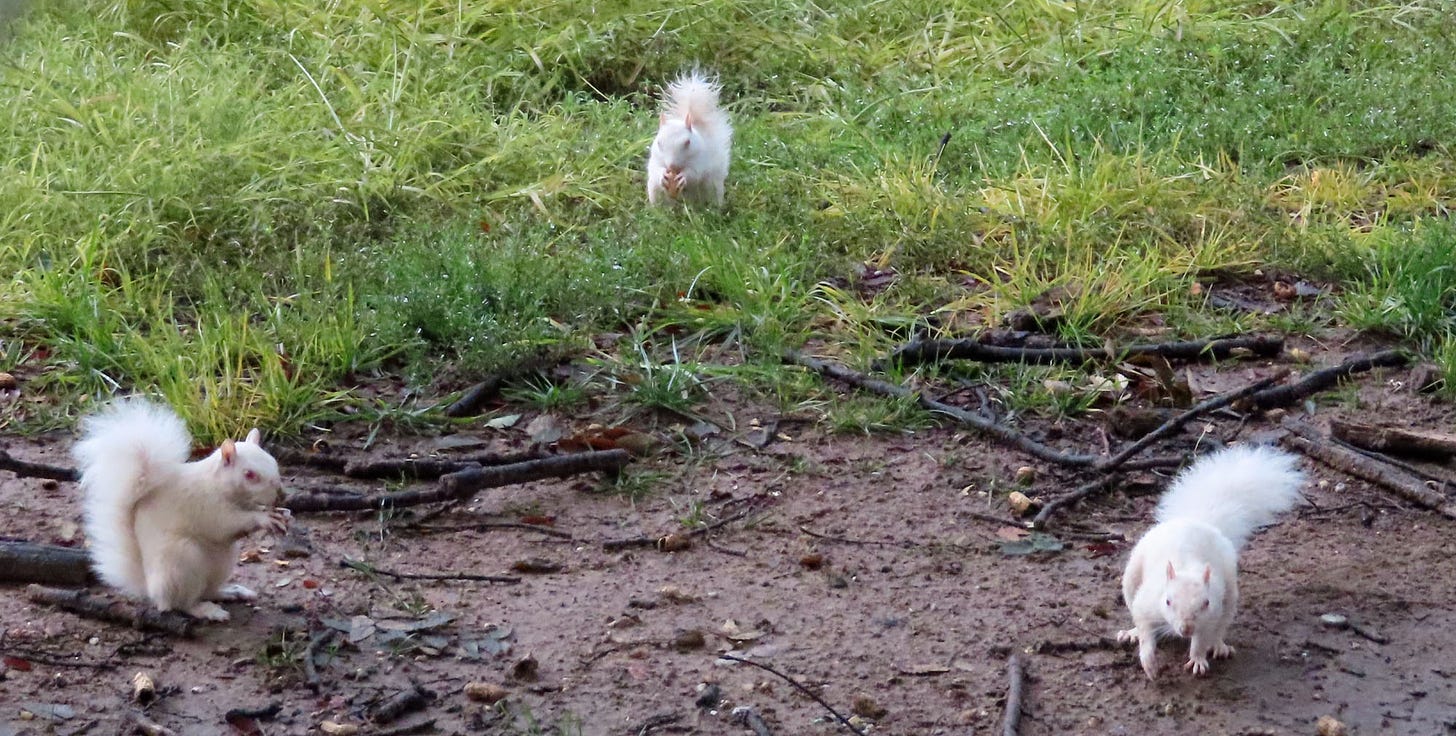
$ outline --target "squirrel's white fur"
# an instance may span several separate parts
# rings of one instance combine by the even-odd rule
[[[719,106],[720,86],[701,71],[695,70],[681,76],[666,88],[658,132],[650,148],[647,170],[647,197],[654,204],[672,199],[723,204],[725,183],[729,168],[733,130],[727,115]]]
[[[1298,505],[1304,478],[1292,455],[1270,447],[1237,445],[1203,457],[1177,477],[1158,505],[1155,525],[1135,544],[1122,578],[1123,595],[1134,622],[1133,628],[1118,631],[1118,640],[1138,643],[1140,663],[1150,679],[1154,677],[1156,640],[1160,634],[1190,638],[1189,660],[1184,667],[1198,676],[1207,672],[1209,655],[1220,659],[1234,653],[1223,639],[1238,607],[1237,554],[1255,530],[1274,521],[1276,515]]]
[[[80,468],[84,519],[93,567],[103,581],[130,596],[147,599],[161,611],[177,610],[208,620],[227,621],[228,613],[210,600],[253,600],[257,595],[243,586],[226,584],[238,556],[237,541],[248,534],[265,528],[278,533],[287,527],[288,511],[273,508],[282,490],[276,461],[259,445],[260,433],[254,428],[243,442],[226,441],[207,458],[188,463],[192,441],[181,419],[168,408],[140,398],[122,399],[84,421],[81,440],[72,449]]]

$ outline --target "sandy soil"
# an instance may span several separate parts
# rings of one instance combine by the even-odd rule
[[[728,715],[734,707],[751,706],[777,735],[850,733],[820,705],[766,671],[717,659],[725,650],[770,666],[810,688],[847,717],[853,712],[878,735],[1000,733],[1008,652],[1051,643],[1028,657],[1024,734],[1313,734],[1319,716],[1336,717],[1357,734],[1438,734],[1456,732],[1456,567],[1452,523],[1306,460],[1313,504],[1255,538],[1242,559],[1243,605],[1230,636],[1237,654],[1197,680],[1181,670],[1183,647],[1171,642],[1160,651],[1161,679],[1148,682],[1129,651],[1099,641],[1127,623],[1117,583],[1130,542],[1095,542],[1096,533],[1141,534],[1163,478],[1149,473],[1063,516],[1060,551],[1010,556],[1002,548],[1017,531],[982,516],[1009,517],[1000,499],[1020,465],[1038,468],[1031,495],[1049,495],[1076,484],[1079,476],[1030,461],[949,426],[893,436],[829,436],[811,422],[785,420],[776,439],[760,449],[721,435],[696,448],[661,452],[633,472],[653,472],[652,490],[633,501],[597,478],[542,482],[490,490],[446,513],[305,515],[296,524],[313,548],[305,557],[285,557],[276,540],[256,540],[262,551],[237,577],[265,594],[258,606],[229,605],[237,621],[187,641],[171,641],[31,605],[18,587],[0,589],[7,668],[0,683],[0,734],[115,733],[126,716],[132,673],[147,670],[165,690],[146,716],[183,734],[313,734],[324,720],[360,725],[368,709],[415,680],[438,698],[391,726],[433,719],[438,733],[749,734]],[[78,544],[75,487],[0,476],[0,537]],[[1366,378],[1359,403],[1321,406],[1315,421],[1344,413],[1450,430],[1451,411],[1401,384],[1402,371]],[[389,579],[339,567],[346,556],[392,571],[509,574],[516,563],[535,558],[561,566],[556,572],[522,574],[520,584]],[[684,531],[686,523],[727,518],[752,511],[677,552],[641,547],[608,553],[601,541]],[[444,526],[548,517],[571,541],[516,528],[420,533],[416,525]],[[1205,391],[1240,385],[1270,367],[1256,363],[1195,368]],[[300,665],[307,639],[332,625],[344,630],[319,654],[319,692],[306,689]],[[19,457],[65,464],[69,437],[6,440]],[[1219,440],[1269,437],[1272,423],[1219,416],[1205,424]],[[289,486],[386,489],[288,465]],[[440,448],[439,439],[395,437],[370,450],[381,458]],[[522,431],[479,429],[458,436],[497,450],[521,447]],[[227,709],[282,704],[277,718],[231,728],[222,718]],[[1096,414],[1061,432],[1066,448],[1097,447]],[[498,684],[510,694],[502,704],[484,705],[463,695],[471,682]],[[777,417],[744,404],[733,409],[740,427]],[[1341,613],[1358,627],[1338,629],[1321,625],[1323,613]],[[1191,448],[1202,423],[1163,449]],[[708,683],[719,688],[721,702],[696,706]],[[337,453],[361,443],[342,433],[331,440]],[[642,426],[666,438],[673,423]]]

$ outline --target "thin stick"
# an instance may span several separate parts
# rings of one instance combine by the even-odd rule
[[[12,456],[5,449],[0,449],[0,470],[9,470],[18,477],[30,477],[63,481],[74,481],[79,480],[80,475],[77,469],[21,460]]]
[[[1045,504],[1032,520],[1032,527],[1043,529],[1052,516],[1064,508],[1110,488],[1114,479],[1110,474],[1126,464],[1131,457],[1200,416],[1232,404],[1263,391],[1286,376],[1288,371],[1283,371],[1233,391],[1214,396],[1169,419],[1154,430],[1094,467],[1101,477],[1088,482],[1068,493],[1052,499]]]
[[[1337,385],[1340,381],[1357,373],[1367,372],[1377,367],[1397,367],[1405,365],[1409,358],[1399,350],[1387,350],[1367,357],[1361,356],[1349,359],[1341,364],[1312,372],[1296,383],[1269,389],[1251,396],[1248,403],[1255,410],[1264,410],[1296,404],[1314,394]]]
[[[304,664],[306,686],[312,691],[316,693],[321,689],[321,679],[317,670],[316,657],[318,653],[334,639],[337,633],[334,629],[325,628],[311,638],[304,653]]]
[[[368,574],[378,574],[397,579],[424,580],[445,580],[478,581],[512,584],[521,583],[521,578],[517,576],[493,575],[487,575],[468,573],[402,573],[384,569],[362,562],[345,558],[340,560],[340,566]]]
[[[1008,659],[1007,670],[1009,683],[1002,729],[1003,736],[1017,736],[1019,732],[1019,724],[1022,713],[1025,673],[1022,657],[1017,653],[1012,653]]]
[[[607,541],[603,543],[603,550],[609,552],[634,547],[655,547],[670,534],[655,537],[643,536],[624,539]],[[738,513],[707,525],[694,528],[680,534],[687,537],[698,537],[744,518],[757,511],[757,507],[751,507]]]
[[[782,679],[804,694],[808,696],[823,707],[850,731],[858,736],[866,736],[865,732],[860,730],[818,695],[802,684],[790,677],[767,665],[735,656],[731,654],[723,653],[718,658],[743,663],[764,670]]]
[[[477,523],[454,525],[433,525],[411,526],[407,529],[423,534],[438,533],[446,533],[459,531],[517,530],[529,531],[549,536],[570,540],[576,539],[571,533],[545,526],[520,522],[477,522]]]
[[[493,467],[475,467],[441,476],[437,487],[426,490],[398,492],[370,496],[300,493],[289,496],[283,505],[294,512],[353,511],[395,508],[465,499],[482,489],[598,471],[611,472],[620,470],[631,461],[630,452],[620,449],[603,451],[554,456]]]
[[[909,367],[925,363],[949,360],[969,360],[986,363],[1053,364],[1120,361],[1143,356],[1156,355],[1172,360],[1226,359],[1244,353],[1260,357],[1277,356],[1283,349],[1283,338],[1263,336],[1245,336],[1234,338],[1131,345],[1120,348],[1039,348],[1011,347],[987,344],[976,338],[957,340],[931,340],[912,342],[897,348],[884,363]]]
[[[893,397],[914,399],[926,410],[944,415],[1037,458],[1063,465],[1079,467],[1093,466],[1104,459],[1100,455],[1063,453],[1036,441],[1009,427],[965,410],[933,399],[902,386],[866,376],[840,364],[811,357],[794,350],[787,350],[783,356],[784,361],[806,367],[823,375],[871,392]],[[1141,469],[1182,465],[1182,457],[1155,457],[1140,461],[1126,463],[1128,469]]]

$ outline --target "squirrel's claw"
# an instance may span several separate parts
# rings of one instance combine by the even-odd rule
[[[290,525],[292,518],[291,513],[288,509],[282,508],[273,508],[268,512],[267,519],[264,528],[269,532],[275,535],[280,535],[285,534]]]
[[[1116,640],[1120,643],[1137,643],[1139,639],[1136,627],[1116,631]]]
[[[1209,661],[1205,658],[1191,658],[1185,663],[1184,668],[1190,671],[1194,676],[1201,676],[1207,673],[1209,669]]]
[[[1220,642],[1212,647],[1212,657],[1216,659],[1222,659],[1231,657],[1236,652],[1234,648],[1224,643]]]

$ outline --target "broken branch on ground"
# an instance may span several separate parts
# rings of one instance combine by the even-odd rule
[[[84,550],[71,548],[14,541],[0,541],[0,582],[23,583],[38,583],[46,585],[83,586],[98,582],[89,564],[89,557]]]
[[[620,449],[545,457],[501,466],[470,468],[441,476],[437,488],[372,495],[341,495],[313,492],[290,495],[284,502],[284,507],[296,512],[354,511],[395,508],[464,499],[483,489],[550,478],[565,477],[590,472],[618,472],[631,461],[630,452]]]
[[[144,603],[95,597],[82,590],[66,590],[32,584],[26,587],[27,598],[33,602],[49,605],[88,618],[135,627],[140,630],[164,633],[184,638],[195,636],[196,620],[178,612],[160,612],[153,610]]]
[[[1399,367],[1408,363],[1408,357],[1400,350],[1387,350],[1368,356],[1357,356],[1334,366],[1314,371],[1293,384],[1271,388],[1252,395],[1247,402],[1248,408],[1258,411],[1290,406],[1326,389],[1334,387],[1342,380],[1358,373],[1367,372],[1377,367]]]
[[[1418,506],[1434,511],[1447,518],[1456,519],[1456,502],[1443,493],[1430,487],[1419,477],[1372,457],[1335,445],[1311,426],[1294,420],[1285,420],[1281,425],[1292,433],[1284,442],[1300,452],[1346,474],[1371,482]]]
[[[1019,653],[1013,653],[1009,656],[1007,665],[1008,681],[1008,689],[1002,726],[1003,736],[1016,736],[1019,732],[1019,724],[1022,713],[1025,675],[1024,662]]]
[[[865,732],[856,727],[852,722],[842,715],[816,693],[793,678],[767,665],[751,660],[738,657],[728,653],[719,654],[720,659],[746,664],[766,671],[787,682],[800,692],[806,695],[823,707],[850,731],[858,736],[866,736]]]
[[[340,566],[358,571],[367,574],[376,574],[402,580],[443,580],[476,581],[515,584],[521,582],[521,578],[517,576],[495,575],[489,575],[470,573],[414,573],[398,572],[376,567],[367,563],[346,558],[339,561]]]
[[[1440,460],[1456,456],[1456,435],[1445,433],[1371,424],[1336,418],[1330,421],[1332,437],[1366,450]]]
[[[1082,467],[1092,466],[1104,460],[1100,455],[1064,453],[1037,441],[1014,429],[965,410],[930,398],[924,394],[896,384],[869,377],[840,364],[811,357],[795,350],[788,350],[783,355],[785,361],[811,369],[823,375],[871,392],[891,397],[915,399],[926,410],[948,416],[957,421],[1040,459],[1067,466]],[[1182,464],[1183,457],[1154,457],[1125,463],[1127,469],[1145,469],[1159,467],[1175,467]]]
[[[886,359],[875,364],[877,370],[889,364],[907,367],[948,360],[968,360],[986,363],[1077,364],[1095,361],[1112,362],[1147,356],[1158,356],[1171,360],[1222,360],[1238,356],[1272,357],[1283,351],[1283,337],[1243,336],[1234,338],[1132,345],[1121,347],[1086,348],[1064,347],[1043,348],[1013,347],[986,344],[978,338],[916,341],[899,347]]]

